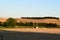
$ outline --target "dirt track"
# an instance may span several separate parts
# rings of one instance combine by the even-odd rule
[[[11,29],[13,28],[9,29],[5,29],[1,31],[0,32],[0,40],[60,40],[60,29],[56,28],[55,29],[51,28],[52,29],[48,28],[50,29],[46,28],[48,29],[44,28],[38,28],[40,29],[31,28],[19,28]]]
[[[9,29],[2,29],[4,30],[13,31],[24,32],[33,32],[44,33],[51,33],[56,34],[60,34],[60,28],[13,28],[15,29],[11,28]]]

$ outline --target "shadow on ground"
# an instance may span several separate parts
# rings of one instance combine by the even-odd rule
[[[39,33],[27,32],[22,32],[10,31],[0,31],[0,40],[60,40],[60,35],[59,34],[55,34],[45,33]]]

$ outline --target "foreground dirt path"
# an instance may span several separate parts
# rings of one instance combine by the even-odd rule
[[[24,32],[33,32],[44,33],[49,33],[56,34],[60,34],[60,28],[4,28],[3,30],[13,31]]]
[[[3,28],[0,32],[0,40],[60,40],[60,29],[58,28],[37,28],[39,29],[33,28]]]

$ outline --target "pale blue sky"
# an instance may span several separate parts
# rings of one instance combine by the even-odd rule
[[[60,0],[0,0],[0,17],[36,17],[47,16],[60,17]]]

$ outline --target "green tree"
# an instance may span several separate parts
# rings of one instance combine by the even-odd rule
[[[27,22],[26,21],[25,26],[33,26],[33,23],[31,22]]]
[[[2,26],[2,22],[0,22],[0,26]]]
[[[4,21],[2,26],[4,27],[7,27],[7,23],[5,22]]]
[[[29,22],[29,26],[33,26],[33,23],[31,22]]]
[[[15,27],[17,22],[14,18],[8,18],[6,22],[7,24],[7,26],[11,27]]]
[[[2,22],[0,22],[0,26],[2,26]]]
[[[25,26],[25,24],[21,22],[18,24],[21,26]]]
[[[49,25],[48,23],[46,27],[53,27],[54,28],[58,26],[57,24],[49,23]]]

